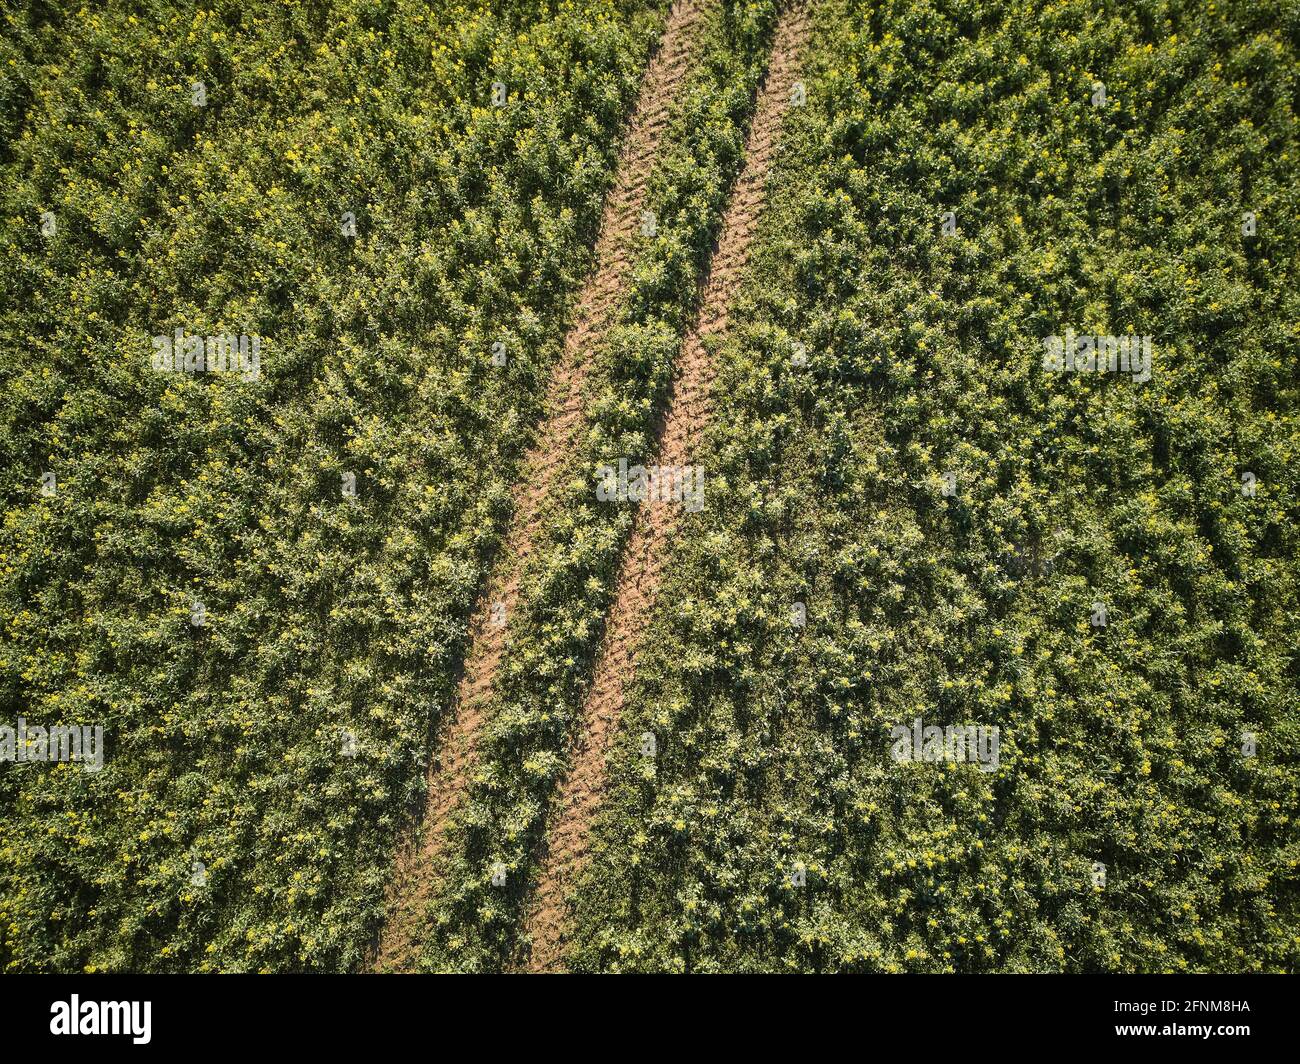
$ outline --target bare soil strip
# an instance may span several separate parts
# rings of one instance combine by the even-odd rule
[[[669,541],[681,513],[677,504],[641,504],[624,556],[584,712],[584,732],[574,750],[571,769],[560,788],[539,881],[524,930],[531,943],[525,967],[530,972],[563,971],[568,897],[586,863],[588,840],[606,785],[606,756],[623,709],[625,691],[634,671],[636,651],[651,614]],[[660,436],[657,465],[687,465],[692,445],[700,439],[710,413],[709,395],[714,373],[703,341],[728,329],[728,311],[747,263],[753,235],[764,203],[766,178],[778,144],[783,117],[791,101],[800,55],[808,35],[807,11],[798,0],[782,14],[776,30],[772,56],[758,99],[746,146],[744,167],[733,190],[703,291],[698,321],[684,339]]]
[[[617,165],[615,180],[603,208],[593,268],[578,298],[574,320],[548,387],[547,414],[535,442],[524,458],[513,518],[471,623],[467,651],[452,718],[441,744],[441,754],[430,765],[427,803],[419,835],[399,850],[388,900],[386,924],[371,966],[377,972],[413,971],[421,949],[427,907],[443,877],[449,825],[472,780],[486,710],[518,601],[521,569],[533,551],[540,530],[543,504],[572,464],[582,418],[584,389],[592,362],[628,288],[633,253],[630,240],[638,230],[647,181],[674,103],[689,73],[691,45],[709,0],[682,0],[670,11],[660,43],[646,70]]]

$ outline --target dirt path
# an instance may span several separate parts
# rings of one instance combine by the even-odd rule
[[[560,789],[535,897],[524,929],[531,944],[525,967],[530,972],[562,971],[567,898],[585,864],[589,836],[606,783],[606,756],[622,712],[625,690],[634,670],[635,650],[651,615],[668,543],[681,511],[677,505],[661,503],[640,506],[622,563],[592,683],[584,710],[584,731],[573,754],[572,767]],[[809,32],[805,5],[797,0],[782,15],[775,34],[772,56],[746,144],[745,162],[724,215],[719,245],[712,258],[697,321],[683,343],[660,436],[657,465],[685,466],[709,416],[709,393],[714,374],[703,340],[728,328],[728,310],[749,257],[753,234],[764,203],[765,185],[797,74],[799,56]]]
[[[671,10],[658,48],[647,67],[620,154],[614,184],[604,204],[592,271],[578,299],[574,320],[548,388],[547,413],[536,442],[524,458],[513,519],[472,620],[463,674],[459,683],[454,714],[442,740],[440,756],[431,763],[426,808],[418,838],[400,849],[388,900],[387,921],[371,966],[376,972],[412,971],[422,944],[427,906],[445,872],[447,828],[471,781],[487,706],[518,601],[520,569],[534,548],[540,527],[543,504],[572,465],[583,408],[583,394],[593,354],[598,348],[628,287],[632,258],[631,238],[638,232],[647,181],[675,101],[689,72],[691,46],[709,0],[682,0]]]

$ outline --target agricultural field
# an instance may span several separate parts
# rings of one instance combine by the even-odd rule
[[[110,0],[98,5],[13,0],[0,10],[0,965],[2,973],[1287,973],[1300,969],[1300,11],[1282,0],[300,0]]]

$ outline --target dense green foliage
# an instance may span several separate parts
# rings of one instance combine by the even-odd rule
[[[1298,897],[1297,506],[1298,136],[1296,11],[1282,4],[935,2],[846,3],[822,7],[805,108],[793,116],[742,317],[721,353],[720,414],[701,455],[710,472],[707,507],[682,543],[639,669],[637,701],[611,765],[619,786],[581,902],[580,968],[623,970],[1291,970],[1299,964]],[[1046,372],[1040,340],[1065,332],[1154,336],[1153,379]],[[999,725],[1000,768],[894,762],[889,729],[921,716],[929,723]],[[640,732],[657,735],[658,757],[640,756]],[[790,604],[806,603],[807,627],[790,625]],[[1108,605],[1107,626],[1089,624],[1093,601]],[[797,342],[808,345],[808,367],[790,365]],[[1257,235],[1242,236],[1243,213],[1257,214]],[[942,234],[944,211],[956,212],[957,235]],[[1243,471],[1259,478],[1254,498],[1242,492]],[[1257,755],[1243,756],[1243,732],[1256,734]]]
[[[662,14],[635,0],[444,5],[410,0],[217,5],[189,14],[162,2],[6,9],[0,68],[3,317],[0,321],[4,525],[0,541],[0,718],[105,726],[107,767],[0,765],[0,963],[3,970],[351,968],[378,927],[396,826],[422,795],[430,732],[450,696],[484,562],[508,512],[509,492],[592,240],[622,125]],[[149,337],[176,329],[262,336],[261,378],[154,373]],[[209,877],[202,892],[190,887],[196,860]],[[494,81],[507,86],[505,106],[490,106]],[[491,344],[506,343],[507,366],[493,365]],[[343,235],[342,212],[354,212],[357,238]],[[344,730],[356,736],[356,757],[342,756]],[[207,625],[190,625],[195,600],[205,605]],[[57,493],[41,495],[43,472],[56,474]],[[340,490],[345,472],[356,476],[355,500]],[[193,105],[193,82],[205,83],[206,106]]]
[[[1300,356],[1300,15],[1282,1],[821,0],[802,74],[809,101],[790,113],[746,287],[721,345],[712,425],[695,458],[706,470],[706,510],[684,517],[610,765],[612,788],[576,911],[575,968],[597,971],[1276,971],[1300,969],[1300,762],[1297,363]],[[219,2],[184,14],[168,0],[111,0],[103,5],[32,4],[0,12],[0,724],[103,724],[105,768],[0,763],[0,970],[350,970],[378,930],[398,830],[421,805],[432,736],[452,698],[467,631],[592,244],[620,135],[666,5],[650,0]],[[633,284],[591,379],[580,459],[545,511],[446,881],[429,912],[424,968],[495,971],[515,959],[549,812],[568,761],[633,509],[595,500],[598,466],[653,458],[653,433],[741,155],[779,4],[724,0],[709,12],[648,189],[658,234],[638,245]],[[149,338],[176,330],[261,336],[261,375],[156,373]],[[1000,728],[999,768],[893,761],[890,730],[915,720]],[[1042,339],[1067,332],[1152,336],[1152,379],[1046,370]]]

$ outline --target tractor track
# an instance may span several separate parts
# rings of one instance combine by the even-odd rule
[[[388,897],[386,923],[368,967],[377,972],[414,971],[423,943],[427,908],[445,875],[449,828],[472,780],[487,709],[507,643],[509,624],[519,600],[521,572],[537,545],[547,500],[555,496],[563,474],[572,467],[583,417],[585,391],[594,353],[598,351],[628,290],[633,258],[631,241],[636,231],[650,173],[676,100],[690,71],[692,46],[709,0],[682,0],[670,10],[658,47],[647,66],[617,162],[615,181],[605,201],[594,251],[594,265],[577,300],[574,317],[548,388],[545,418],[521,465],[522,476],[515,490],[513,518],[471,620],[467,650],[451,717],[429,771],[426,807],[417,835],[399,849]],[[497,603],[504,608],[504,623],[495,623],[491,611]]]
[[[532,902],[525,922],[526,972],[563,971],[568,898],[587,862],[589,840],[606,786],[606,758],[623,709],[626,688],[634,672],[636,650],[651,616],[669,543],[681,513],[676,505],[644,503],[639,507],[619,571],[615,593],[582,716],[583,730],[572,752],[571,767],[561,785],[549,826],[548,840]],[[797,0],[782,13],[774,37],[769,67],[759,91],[752,124],[747,138],[743,168],[733,188],[703,289],[697,321],[683,341],[659,438],[657,465],[685,466],[708,421],[714,372],[704,341],[728,329],[728,312],[748,262],[752,240],[765,200],[766,182],[810,26],[805,2]]]

